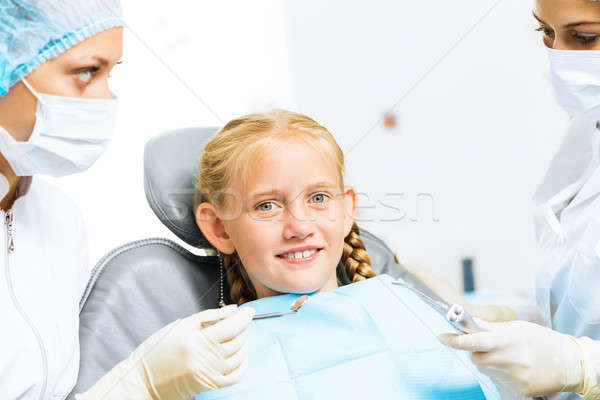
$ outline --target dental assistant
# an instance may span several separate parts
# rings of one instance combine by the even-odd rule
[[[485,332],[461,336],[444,334],[440,339],[452,347],[471,351],[473,361],[486,373],[526,396],[552,395],[556,399],[579,398],[600,399],[600,245],[600,3],[588,0],[535,0],[534,13],[548,51],[551,81],[559,104],[572,118],[562,143],[534,196],[534,216],[539,262],[536,284],[537,304],[546,320],[547,327],[523,321],[482,323]]]
[[[112,136],[117,109],[117,98],[109,91],[108,75],[121,58],[123,33],[120,2],[116,0],[0,0],[0,200],[2,223],[0,238],[0,314],[2,320],[0,335],[0,399],[5,400],[61,400],[67,397],[76,382],[79,365],[79,302],[88,278],[89,267],[87,255],[86,230],[77,206],[62,192],[43,180],[38,175],[63,176],[84,171],[94,163],[106,148]],[[237,382],[246,366],[245,335],[254,311],[238,311],[234,305],[215,310],[207,310],[187,318],[175,321],[152,336],[85,393],[77,395],[79,400],[109,399],[179,399]],[[201,330],[202,320],[222,319],[217,324]]]

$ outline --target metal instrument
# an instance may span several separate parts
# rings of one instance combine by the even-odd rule
[[[413,286],[403,281],[396,281],[391,284],[400,285],[406,287],[423,299],[427,303],[433,307],[437,311],[450,323],[450,325],[459,331],[466,334],[481,332],[483,329],[477,324],[469,313],[459,304],[449,304],[441,299],[437,300],[433,299]],[[543,396],[544,397],[533,397],[532,400],[547,400],[547,397]]]
[[[395,285],[400,285],[408,288],[420,297],[442,315],[450,324],[454,328],[463,333],[474,333],[483,331],[483,329],[477,324],[469,313],[459,304],[449,304],[442,300],[435,300],[419,290],[407,283],[402,281],[396,281],[391,283]]]
[[[293,314],[297,313],[300,308],[305,304],[309,297],[306,295],[302,295],[296,299],[289,309],[292,311],[286,312],[259,314],[254,316],[252,320],[257,320],[271,318],[279,317]],[[202,327],[205,328],[213,325],[220,321],[220,319],[216,320],[202,322]]]

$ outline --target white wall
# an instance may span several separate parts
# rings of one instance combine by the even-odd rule
[[[377,206],[360,210],[361,218],[373,221],[360,224],[380,235],[404,258],[434,270],[460,286],[460,259],[465,256],[475,257],[477,287],[488,290],[509,289],[532,294],[534,275],[534,240],[529,209],[531,195],[560,139],[565,118],[555,105],[544,76],[545,55],[531,15],[531,2],[522,0],[390,1],[305,0],[285,3],[290,25],[291,50],[298,109],[312,116],[330,128],[346,152],[348,184],[353,184],[362,193],[363,206]],[[399,129],[391,131],[384,129],[378,121],[385,111],[393,108],[399,116]],[[429,193],[434,198],[436,223],[432,218],[430,200],[418,193]],[[421,205],[421,218],[415,216],[418,201]],[[380,201],[401,210],[383,207]]]
[[[491,290],[509,288],[523,292],[532,292],[534,260],[529,200],[561,136],[565,118],[555,105],[544,77],[545,56],[531,16],[530,2],[521,0],[399,1],[316,0],[288,1],[267,0],[173,1],[129,0],[124,2],[128,25],[124,61],[112,80],[122,104],[116,137],[107,154],[87,173],[58,181],[81,205],[89,227],[93,262],[110,249],[131,240],[154,236],[173,237],[158,221],[147,206],[142,187],[142,156],[144,143],[155,134],[178,127],[219,124],[246,112],[279,106],[307,113],[331,129],[347,154],[348,181],[366,195],[361,197],[363,206],[376,205],[360,211],[361,225],[380,235],[405,258],[431,268],[458,285],[460,258],[474,256],[479,288]],[[399,129],[387,132],[378,122],[384,111],[392,108],[399,114]],[[421,217],[415,217],[418,193],[432,194],[437,222],[433,221],[423,195]],[[383,207],[380,200],[401,210]]]

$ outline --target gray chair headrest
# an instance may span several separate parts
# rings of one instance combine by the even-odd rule
[[[195,220],[193,205],[196,189],[196,176],[201,155],[205,145],[218,129],[211,127],[202,127],[170,131],[152,138],[145,146],[144,157],[144,185],[146,197],[152,210],[168,229],[184,241],[192,246],[204,248],[213,246],[205,238],[197,226]]]

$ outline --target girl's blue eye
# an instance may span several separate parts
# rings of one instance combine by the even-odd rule
[[[259,211],[272,211],[273,209],[273,203],[271,202],[266,202],[259,205],[258,206]]]
[[[312,199],[315,200],[312,202],[319,203],[325,203],[328,199],[328,198],[325,194],[321,193],[320,193],[313,195]]]

